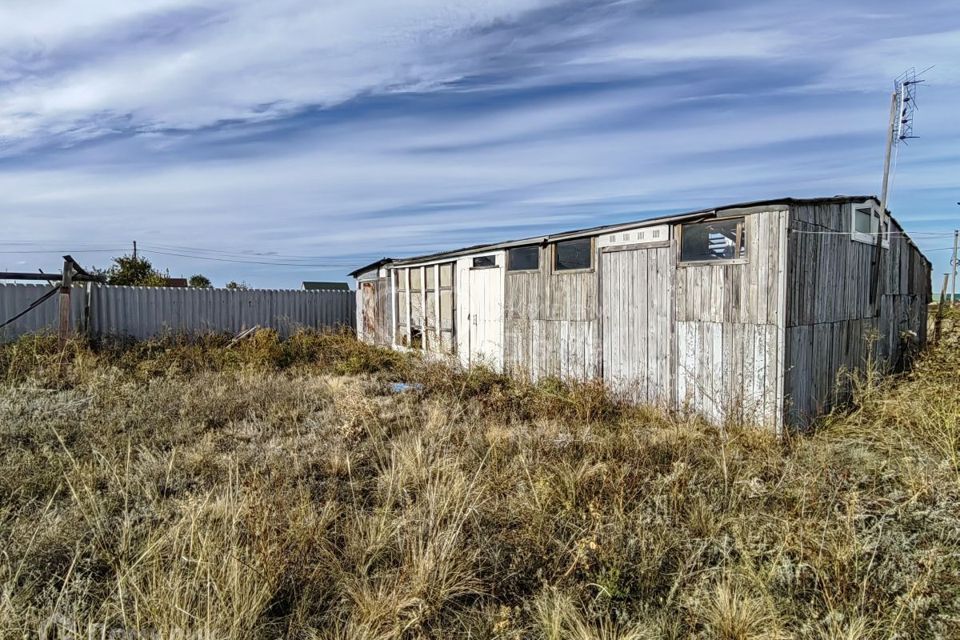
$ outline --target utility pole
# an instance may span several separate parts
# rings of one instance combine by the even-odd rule
[[[136,261],[137,259],[137,242],[135,239],[133,242],[133,252],[132,257],[133,255],[133,260]]]

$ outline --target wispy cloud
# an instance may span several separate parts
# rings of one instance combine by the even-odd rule
[[[908,230],[945,234],[952,228],[958,192],[960,18],[951,3],[934,0],[918,8],[890,2],[736,3],[525,0],[318,3],[305,0],[146,0],[132,4],[97,0],[38,3],[15,0],[0,5],[0,210],[10,240],[56,245],[123,247],[134,237],[143,245],[184,246],[280,256],[316,256],[317,270],[205,261],[157,253],[157,261],[179,274],[202,270],[220,279],[244,278],[259,285],[295,285],[300,277],[338,276],[365,258],[433,249],[754,198],[878,191],[889,83],[904,67],[937,65],[922,88],[917,130],[923,137],[900,153],[892,203]],[[927,235],[920,246],[937,249],[944,241]],[[1,267],[26,258],[0,253]]]

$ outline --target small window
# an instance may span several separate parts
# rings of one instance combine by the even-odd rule
[[[535,246],[527,246],[511,248],[508,252],[508,271],[535,270],[539,269],[539,259],[540,247]]]
[[[857,208],[855,211],[855,232],[863,234],[870,234],[876,232],[876,226],[874,223],[875,218],[871,208]]]
[[[683,224],[681,231],[681,262],[704,262],[730,260],[744,258],[746,254],[746,248],[744,226],[744,220],[741,218],[713,220],[707,222]]]
[[[486,256],[482,256],[474,257],[472,263],[474,268],[488,268],[496,266],[496,257],[492,255],[488,255]]]
[[[453,276],[454,266],[452,263],[440,264],[440,287],[444,288],[453,287]]]
[[[872,207],[853,207],[853,216],[851,238],[856,241],[875,245],[877,232],[880,224],[880,217],[879,212]],[[885,219],[882,234],[883,240],[882,247],[889,247],[889,221]]]
[[[410,278],[410,287],[411,291],[416,292],[422,291],[422,269],[419,267],[414,267],[409,270]]]
[[[554,267],[556,271],[587,269],[591,268],[592,264],[592,238],[581,238],[572,240],[557,242],[554,246]]]

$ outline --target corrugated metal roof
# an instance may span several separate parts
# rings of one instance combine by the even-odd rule
[[[735,209],[780,205],[812,205],[824,203],[844,203],[872,199],[879,202],[876,196],[868,195],[837,195],[837,196],[814,198],[784,198],[752,201],[730,204],[708,209],[697,210],[686,213],[666,215],[629,222],[607,225],[495,243],[478,244],[458,249],[393,260],[393,263],[399,266],[457,257],[520,246],[545,243],[574,238],[599,235],[606,233],[632,229],[661,224],[716,216],[720,212]],[[359,274],[376,266],[382,266],[383,261],[354,271],[351,275]]]

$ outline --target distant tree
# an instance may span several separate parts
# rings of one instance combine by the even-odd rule
[[[229,281],[225,286],[225,288],[233,290],[248,290],[251,288],[247,283],[243,282]]]
[[[211,288],[212,284],[211,280],[205,276],[201,274],[197,274],[189,277],[189,286],[197,288]]]
[[[126,255],[113,259],[113,265],[101,273],[107,277],[107,284],[133,286],[163,286],[166,282],[167,275],[156,270],[148,259],[141,256],[135,257]]]

